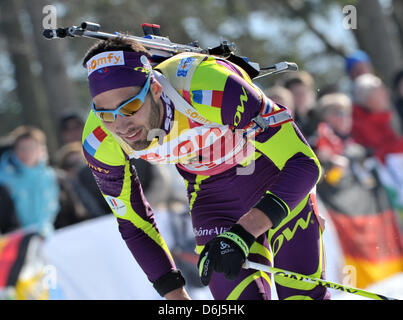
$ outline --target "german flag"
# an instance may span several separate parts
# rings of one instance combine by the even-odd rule
[[[364,288],[373,283],[377,282],[403,270],[403,242],[395,212],[392,209],[385,191],[377,180],[375,173],[367,171],[350,170],[341,173],[340,168],[333,167],[329,170],[317,187],[317,191],[327,210],[336,228],[345,258],[345,264],[354,267],[356,272],[357,287]],[[359,164],[355,163],[355,168],[359,168]]]
[[[0,290],[9,287],[15,287],[18,281],[19,275],[22,268],[25,262],[25,257],[28,249],[28,245],[30,241],[33,236],[38,235],[35,233],[27,233],[23,231],[17,231],[0,237]]]

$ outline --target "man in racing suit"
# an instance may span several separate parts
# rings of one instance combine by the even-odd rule
[[[149,53],[139,44],[132,40],[120,38],[98,42],[88,51],[83,64],[88,70],[89,87],[93,102],[83,133],[83,146],[85,157],[101,191],[117,219],[120,232],[128,247],[156,290],[167,299],[190,299],[184,288],[185,280],[176,266],[155,222],[152,209],[145,198],[132,161],[136,157],[155,163],[174,163],[186,183],[191,217],[197,246],[196,250],[200,255],[198,266],[202,283],[208,285],[214,299],[270,299],[271,276],[259,270],[241,269],[245,259],[269,265],[274,263],[277,267],[304,274],[324,278],[324,253],[321,227],[314,204],[314,188],[320,176],[320,165],[315,155],[283,106],[276,105],[255,86],[245,71],[238,66],[218,57],[189,53],[176,55],[151,68]],[[279,299],[329,299],[329,292],[323,287],[290,279],[274,277]]]

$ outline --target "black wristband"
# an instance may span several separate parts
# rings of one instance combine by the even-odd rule
[[[171,271],[165,274],[156,280],[153,284],[154,287],[159,294],[163,297],[169,292],[171,291],[185,286],[185,282],[186,283],[184,278],[179,270],[171,270]]]
[[[270,219],[273,224],[272,228],[277,227],[281,222],[288,214],[288,209],[282,200],[271,194],[267,194],[254,206],[263,212]]]

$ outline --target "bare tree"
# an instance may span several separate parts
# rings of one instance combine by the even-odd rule
[[[391,32],[391,19],[385,14],[383,9],[378,0],[358,0],[356,4],[357,12],[357,29],[353,30],[359,46],[371,56],[374,67],[378,75],[388,84],[390,84],[393,76],[397,69],[402,67],[403,56],[401,43],[396,35]]]
[[[399,0],[393,0],[393,14],[392,12],[393,19],[395,22],[397,30],[399,37],[400,46],[403,48],[403,1]]]
[[[298,17],[303,20],[308,30],[314,34],[319,40],[321,40],[326,49],[327,52],[342,56],[344,57],[346,53],[344,48],[334,45],[327,37],[323,32],[316,27],[312,21],[311,12],[299,2],[289,0],[279,2],[283,6],[292,14]]]
[[[56,142],[54,138],[54,127],[49,115],[47,102],[44,96],[40,85],[32,71],[32,59],[31,48],[24,37],[20,23],[19,16],[19,1],[8,1],[2,0],[0,3],[0,31],[6,40],[8,52],[11,60],[14,66],[14,75],[17,85],[16,89],[18,98],[22,106],[23,110],[24,123],[36,126],[42,129],[48,137],[49,150],[55,150],[56,146]]]
[[[73,81],[68,76],[66,71],[67,41],[47,41],[42,35],[42,20],[44,16],[41,9],[48,4],[48,1],[40,0],[33,1],[29,0],[24,0],[25,7],[29,14],[32,25],[32,35],[37,58],[42,67],[41,78],[44,84],[45,92],[48,102],[53,120],[58,120],[62,111],[68,109],[78,107],[77,96]]]

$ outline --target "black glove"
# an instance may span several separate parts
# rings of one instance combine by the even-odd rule
[[[200,255],[198,263],[199,274],[202,282],[205,286],[209,284],[213,271],[224,273],[225,278],[232,280],[236,279],[240,272],[251,247],[255,240],[254,236],[248,232],[239,224],[234,224],[230,229],[211,240],[206,244]]]

